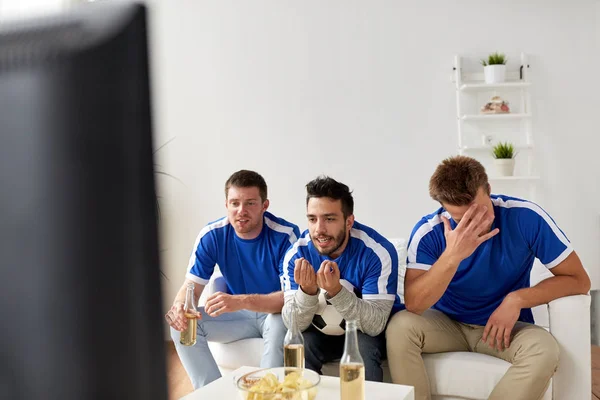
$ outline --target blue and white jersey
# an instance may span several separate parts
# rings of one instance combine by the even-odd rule
[[[392,243],[373,229],[355,221],[351,229],[348,244],[340,256],[334,259],[319,253],[312,243],[308,229],[304,231],[299,240],[287,251],[281,266],[281,282],[286,296],[293,294],[299,288],[294,279],[295,259],[304,258],[318,271],[323,261],[327,260],[336,262],[340,271],[340,278],[349,282],[354,288],[355,294],[365,300],[394,300],[392,313],[404,308],[397,293],[398,277],[398,254]]]
[[[265,211],[263,218],[263,229],[257,238],[248,240],[238,237],[233,228],[226,217],[210,223],[201,230],[196,240],[187,270],[186,278],[205,286],[213,273],[215,265],[218,265],[227,285],[229,294],[266,294],[281,290],[279,275],[279,266],[286,251],[297,239],[299,235],[299,228],[294,224]]]
[[[433,307],[457,321],[470,324],[485,325],[493,312],[501,303],[508,293],[530,286],[530,272],[536,257],[549,269],[561,263],[573,250],[570,242],[551,217],[539,206],[532,202],[502,195],[491,195],[495,218],[491,229],[499,228],[499,233],[479,246],[471,256],[461,262],[445,293]],[[444,226],[440,216],[444,215],[448,218],[453,229],[457,225],[446,210],[440,208],[434,213],[424,217],[414,228],[408,244],[407,268],[427,270],[436,262],[446,248]],[[534,322],[531,309],[522,309],[519,320],[530,323]]]

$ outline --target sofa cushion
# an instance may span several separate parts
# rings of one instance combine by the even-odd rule
[[[423,358],[430,382],[431,391],[433,395],[440,395],[459,396],[471,399],[486,399],[510,366],[508,362],[481,354],[466,352],[448,352],[450,353],[425,354]]]
[[[223,370],[229,371],[234,370],[242,366],[250,366],[259,367],[263,351],[263,338],[250,338],[227,343],[208,342],[208,345],[218,366]]]

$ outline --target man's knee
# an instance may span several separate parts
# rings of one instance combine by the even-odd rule
[[[282,319],[281,314],[267,314],[264,325],[263,334],[263,338],[283,339],[287,331]]]
[[[358,342],[359,350],[364,359],[368,359],[374,361],[372,362],[381,363],[382,358],[385,358],[385,336],[381,334],[375,337],[370,336],[359,331]]]
[[[558,366],[560,355],[560,348],[555,338],[548,332],[542,329],[536,329],[535,331],[531,331],[526,339],[525,343],[521,343],[522,348],[521,357],[525,359],[531,358],[531,364],[533,368],[537,370],[540,374],[545,375],[548,373],[553,374],[556,370]]]
[[[540,360],[539,363],[544,366],[553,373],[555,372],[558,366],[560,355],[560,349],[558,344],[555,338],[548,332],[544,331],[544,335],[540,335],[537,345],[540,347],[538,356]]]
[[[405,310],[403,310],[395,314],[388,323],[385,334],[388,345],[388,347],[390,342],[394,342],[410,340],[410,338],[416,336],[420,331],[419,327],[421,324],[423,317]]]

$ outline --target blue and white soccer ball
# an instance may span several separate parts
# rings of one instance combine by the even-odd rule
[[[325,291],[321,288],[319,295],[319,303],[318,308],[312,320],[312,325],[321,332],[327,335],[338,336],[344,335],[346,322],[341,315],[336,309],[325,297]],[[356,294],[360,298],[360,292],[354,288],[352,284],[344,279],[340,279],[341,285],[350,291]]]

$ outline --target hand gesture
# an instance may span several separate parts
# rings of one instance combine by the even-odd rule
[[[466,212],[454,230],[452,230],[449,220],[444,216],[441,216],[444,226],[444,232],[446,239],[446,252],[454,259],[459,262],[469,257],[479,245],[497,234],[500,230],[497,228],[490,232],[485,232],[492,223],[493,218],[487,215],[487,207],[473,204]]]
[[[184,308],[184,304],[180,302],[175,302],[169,311],[165,314],[165,318],[169,325],[178,331],[183,331],[187,329],[187,319],[185,316]],[[202,318],[200,313],[196,313],[197,320]]]
[[[509,347],[512,330],[520,314],[521,307],[519,306],[507,296],[501,304],[492,314],[488,320],[483,332],[482,341],[492,348],[496,347],[500,351]]]
[[[205,311],[209,316],[214,317],[218,316],[226,312],[234,312],[243,309],[243,305],[240,297],[233,295],[221,292],[214,292],[207,300],[204,307]]]
[[[338,294],[342,287],[340,281],[340,272],[338,266],[335,262],[326,260],[322,262],[322,263],[317,273],[317,282],[319,287],[327,291],[330,297],[332,297]]]
[[[318,294],[319,288],[317,284],[317,279],[316,274],[313,267],[305,258],[299,258],[295,260],[294,276],[294,280],[304,292],[310,295],[314,295]]]

